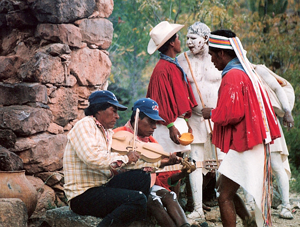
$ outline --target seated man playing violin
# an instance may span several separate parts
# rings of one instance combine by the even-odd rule
[[[154,175],[154,180],[155,184],[151,189],[150,195],[148,199],[148,210],[156,219],[159,225],[166,227],[171,226],[182,227],[186,227],[190,226],[187,220],[184,212],[177,200],[176,194],[170,190],[170,187],[176,185],[180,179],[186,176],[195,169],[190,163],[179,157],[176,158],[183,163],[183,170],[163,172]],[[153,145],[158,145],[156,140],[151,136],[156,128],[156,123],[159,121],[165,121],[159,116],[158,105],[154,100],[147,98],[142,98],[135,102],[132,109],[133,111],[130,120],[125,125],[125,126],[114,129],[115,134],[117,138],[120,132],[126,131],[135,134],[134,126],[137,125],[137,140],[146,143],[153,143]],[[138,108],[140,112],[138,118],[138,122],[135,122],[137,117],[136,112]],[[159,151],[163,154],[170,155],[161,151]],[[149,146],[147,150],[150,150]]]
[[[148,172],[141,170],[141,166],[136,163],[140,157],[139,153],[135,151],[128,151],[124,156],[116,152],[111,152],[112,139],[113,133],[112,129],[119,117],[117,110],[123,111],[128,108],[120,104],[114,94],[109,91],[95,91],[89,97],[89,106],[85,110],[85,117],[77,122],[68,134],[68,141],[65,150],[63,160],[64,177],[65,181],[64,188],[71,210],[80,215],[90,215],[103,218],[98,227],[115,226],[129,226],[133,221],[146,219],[147,204],[150,188],[150,175]],[[146,164],[150,167],[162,167],[168,164],[172,164],[176,163],[176,159],[167,157],[155,162]],[[134,169],[116,175],[114,173],[114,168],[118,165],[125,167],[129,165]]]

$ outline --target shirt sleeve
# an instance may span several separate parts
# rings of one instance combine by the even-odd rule
[[[95,124],[92,120],[85,120],[76,125],[73,129],[68,135],[69,140],[75,151],[77,155],[80,159],[82,161],[92,169],[107,169],[112,162],[118,161],[122,161],[127,164],[129,157],[120,155],[118,153],[110,152],[110,148],[109,143],[107,144],[106,138],[100,130]]]

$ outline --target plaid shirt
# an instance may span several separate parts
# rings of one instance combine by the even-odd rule
[[[65,180],[64,189],[66,195],[69,200],[81,194],[90,188],[100,186],[108,182],[112,175],[109,164],[116,161],[122,161],[127,164],[128,158],[126,155],[122,156],[117,153],[110,153],[113,131],[110,129],[106,131],[99,124],[97,125],[95,120],[92,116],[87,116],[77,122],[73,128],[68,134],[68,142],[65,149],[63,161],[64,175]]]
[[[83,193],[90,188],[100,186],[107,183],[113,176],[110,166],[110,164],[119,161],[123,162],[123,165],[128,162],[128,155],[121,155],[116,152],[111,152],[111,148],[113,131],[111,129],[105,130],[99,122],[91,116],[87,116],[77,122],[70,132],[68,134],[68,142],[65,149],[63,161],[64,177],[65,182],[64,186],[64,190],[67,197],[68,201],[77,196]],[[127,168],[132,169],[139,169],[145,166],[156,167],[160,166],[160,162],[145,164],[145,162],[139,160],[135,165],[133,164],[128,165]]]

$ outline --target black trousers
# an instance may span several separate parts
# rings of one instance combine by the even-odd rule
[[[129,226],[133,221],[146,219],[147,201],[150,189],[150,174],[141,170],[132,170],[115,176],[105,185],[98,187],[91,188],[82,194],[72,199],[70,203],[70,206],[73,212],[82,215],[89,215],[103,218],[102,222],[97,227],[116,226]]]

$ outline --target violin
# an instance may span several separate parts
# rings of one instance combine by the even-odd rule
[[[163,156],[168,157],[169,157],[169,153],[164,151],[162,146],[160,144],[156,143],[148,143],[137,140],[134,135],[130,132],[126,131],[118,131],[113,135],[112,140],[112,151],[117,152],[122,155],[126,155],[127,153],[128,152],[134,150],[138,152],[143,160],[151,163],[159,161]]]

